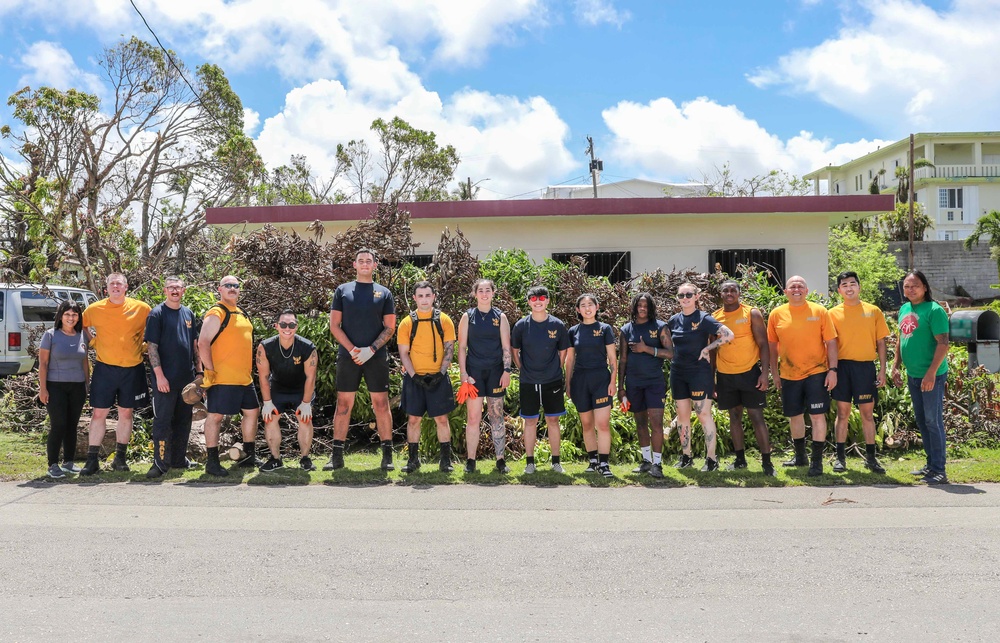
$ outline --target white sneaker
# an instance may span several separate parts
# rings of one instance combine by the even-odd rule
[[[552,471],[556,473],[564,473],[564,470],[561,464],[557,462],[552,464]]]
[[[536,473],[536,466],[534,463],[530,463],[525,466],[524,474],[532,474]]]

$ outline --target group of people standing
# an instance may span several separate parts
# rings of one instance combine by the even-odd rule
[[[425,415],[433,419],[440,445],[440,470],[453,471],[449,416],[457,401],[448,372],[457,356],[460,374],[459,400],[467,406],[465,472],[474,473],[484,413],[495,451],[497,472],[508,473],[503,402],[514,368],[519,369],[519,397],[528,475],[536,472],[535,452],[539,419],[544,415],[554,472],[560,472],[560,422],[567,392],[580,415],[589,471],[613,478],[609,462],[611,410],[616,402],[635,419],[643,461],[634,472],[661,478],[667,378],[663,364],[669,361],[669,381],[682,453],[675,467],[692,467],[692,415],[699,419],[707,445],[703,471],[718,470],[713,402],[728,413],[736,457],[730,468],[746,468],[744,410],[754,430],[765,476],[775,474],[763,408],[772,377],[791,427],[795,455],[784,466],[808,466],[808,476],[822,475],[830,397],[837,403],[835,472],[847,471],[845,445],[852,404],[861,412],[869,471],[885,473],[875,454],[874,402],[886,379],[888,329],[881,310],[860,300],[860,281],[853,271],[838,275],[838,290],[844,302],[830,310],[805,299],[808,291],[804,278],[791,276],[784,287],[788,301],[768,315],[742,302],[739,284],[729,280],[721,286],[722,307],[710,314],[699,309],[701,291],[688,282],[677,287],[678,313],[661,322],[653,295],[641,292],[631,300],[630,319],[617,331],[598,319],[600,303],[594,294],[581,294],[575,303],[579,323],[570,327],[547,312],[551,296],[543,285],[526,292],[530,313],[513,324],[492,304],[496,286],[488,279],[477,280],[472,294],[476,304],[461,314],[458,323],[435,307],[435,287],[425,280],[413,285],[414,309],[398,322],[392,292],[373,281],[378,259],[373,251],[361,248],[354,257],[355,280],[335,289],[329,317],[330,331],[338,344],[333,449],[325,470],[341,469],[354,401],[362,379],[366,382],[381,444],[381,469],[394,470],[389,390],[390,362],[386,347],[395,333],[403,372],[400,406],[407,416],[407,474],[419,470],[420,425]],[[144,405],[149,394],[143,357],[144,345],[151,367],[154,461],[146,476],[157,479],[170,469],[193,466],[185,456],[193,418],[187,391],[205,391],[207,475],[228,476],[219,459],[219,432],[224,416],[241,415],[242,444],[235,465],[268,472],[283,468],[279,414],[294,411],[298,422],[299,467],[314,471],[311,453],[318,353],[313,343],[297,334],[295,311],[283,310],[273,323],[277,334],[253,348],[253,324],[238,303],[241,283],[230,275],[219,281],[219,300],[200,321],[182,302],[185,284],[178,276],[164,280],[164,302],[153,308],[127,296],[126,276],[116,273],[107,277],[108,297],[83,310],[76,302],[62,302],[40,348],[40,398],[48,407],[52,427],[48,443],[49,476],[96,474],[109,411],[118,408],[114,470],[128,470],[126,455],[134,409]],[[904,365],[929,460],[918,473],[931,485],[945,482],[942,410],[948,321],[920,271],[912,271],[903,281],[907,303],[900,312],[900,339],[893,366],[893,382],[901,386]],[[76,427],[88,389],[92,408],[87,461],[81,470],[74,463]],[[270,457],[263,463],[254,457],[258,419],[263,419]],[[806,413],[812,425],[812,457],[806,458]],[[258,399],[252,372],[255,363],[263,405]],[[92,373],[88,357],[88,345],[97,351]]]

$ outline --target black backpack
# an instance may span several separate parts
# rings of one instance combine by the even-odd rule
[[[226,328],[230,321],[230,319],[233,313],[225,306],[221,303],[216,302],[210,309],[218,308],[224,311],[224,317],[222,318],[220,327],[216,334],[211,340],[210,344],[212,346]],[[240,314],[249,320],[249,316],[243,308],[237,305],[238,310],[237,314]]]
[[[410,313],[411,324],[410,341],[411,348],[417,332],[419,322],[433,322],[432,328],[435,328],[443,344],[444,336],[443,327],[440,320],[441,313],[440,310],[435,308],[430,319],[419,319],[416,310]],[[437,358],[436,351],[436,341],[432,341],[433,357],[435,362]]]

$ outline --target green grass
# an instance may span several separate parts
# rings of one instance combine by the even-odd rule
[[[373,453],[351,453],[346,458],[346,468],[333,472],[319,470],[309,473],[298,468],[298,457],[286,457],[284,469],[267,474],[251,469],[239,469],[229,462],[222,463],[231,472],[228,478],[206,476],[202,468],[185,471],[173,470],[150,484],[279,485],[324,484],[338,486],[371,486],[378,485],[431,486],[457,484],[550,486],[581,485],[596,487],[678,487],[690,485],[712,487],[773,487],[796,486],[913,485],[917,480],[908,473],[925,462],[921,451],[883,453],[882,463],[887,468],[887,475],[876,475],[866,471],[860,458],[848,458],[848,473],[834,475],[827,460],[824,476],[816,478],[806,478],[806,468],[784,469],[779,466],[777,478],[763,477],[758,459],[750,457],[750,467],[744,470],[703,473],[697,470],[703,460],[696,460],[695,468],[679,470],[671,466],[664,466],[665,479],[659,480],[631,473],[634,464],[613,465],[614,479],[606,479],[597,474],[583,473],[586,462],[566,462],[564,474],[553,473],[547,462],[539,462],[537,474],[524,476],[524,460],[509,462],[512,474],[498,475],[493,461],[478,461],[476,474],[464,474],[464,461],[455,463],[455,472],[440,472],[436,461],[426,462],[416,474],[404,474],[398,470],[405,462],[405,452],[401,449],[396,452],[396,471],[384,472],[379,469],[380,457]],[[136,482],[146,483],[145,474],[151,464],[142,462],[132,463],[132,472],[113,472],[106,470],[94,477],[84,478],[69,476],[60,480],[51,480],[47,477],[44,435],[0,433],[0,481],[36,480],[54,484]],[[952,483],[1000,482],[1000,449],[961,449],[961,457],[949,457],[948,474]],[[317,456],[314,461],[320,469],[327,461],[326,456]],[[782,458],[776,453],[775,462]]]

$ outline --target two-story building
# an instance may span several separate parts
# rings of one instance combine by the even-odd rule
[[[916,198],[933,222],[934,228],[926,232],[925,239],[948,240],[962,240],[969,236],[979,217],[994,209],[1000,209],[1000,132],[953,132],[949,133],[920,133],[914,135],[914,160],[926,159],[930,166],[915,168],[913,184]],[[827,166],[804,175],[803,179],[812,180],[815,194],[842,195],[868,194],[873,181],[878,181],[879,191],[893,193],[897,186],[896,168],[909,166],[909,137],[839,166]]]

